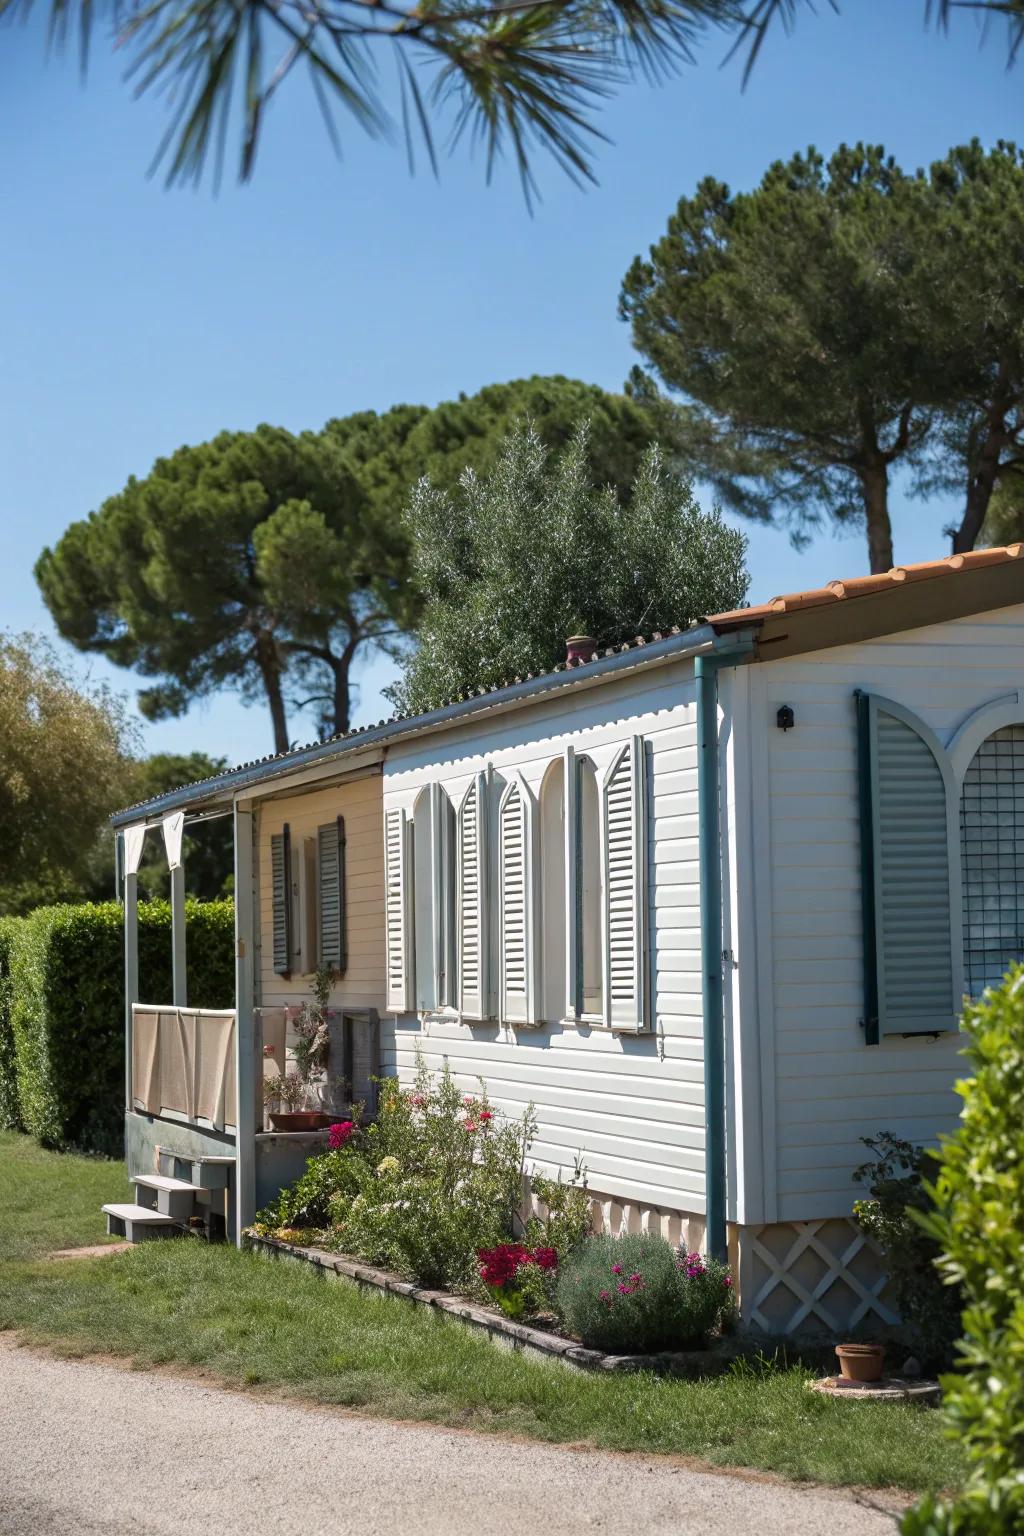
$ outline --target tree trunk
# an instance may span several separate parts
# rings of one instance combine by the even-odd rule
[[[968,465],[968,480],[965,513],[958,528],[953,530],[952,547],[954,554],[972,551],[981,532],[998,478],[1003,450],[1013,441],[1005,420],[1012,404],[1007,387],[1007,371],[1004,364],[1000,369],[994,396],[987,412],[984,437],[973,463]]]
[[[333,733],[339,735],[347,732],[350,727],[351,694],[350,671],[355,654],[363,636],[357,632],[350,635],[340,655],[331,657],[330,664],[333,675]]]
[[[274,736],[274,748],[276,753],[288,752],[290,746],[282,687],[282,677],[283,669],[280,654],[273,636],[268,630],[260,630],[256,635],[255,644],[256,658],[261,674],[270,709]]]
[[[885,573],[893,567],[894,559],[891,522],[888,507],[888,466],[884,460],[878,459],[860,471],[863,499],[867,528],[868,547],[871,574]]]

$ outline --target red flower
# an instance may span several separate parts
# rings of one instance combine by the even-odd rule
[[[479,1111],[478,1118],[479,1121],[485,1123],[489,1122],[493,1117],[493,1113],[491,1110],[484,1108]]]
[[[331,1125],[328,1134],[328,1145],[331,1150],[337,1150],[343,1147],[355,1132],[355,1124],[350,1120],[343,1122],[339,1122]]]
[[[538,1247],[533,1251],[532,1261],[537,1267],[547,1271],[557,1269],[558,1259],[557,1251],[552,1247]]]

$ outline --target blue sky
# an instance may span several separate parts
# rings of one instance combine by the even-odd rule
[[[614,142],[597,148],[598,187],[581,191],[538,161],[543,200],[530,218],[510,166],[486,186],[482,163],[463,148],[443,164],[440,184],[424,172],[410,179],[401,148],[374,143],[343,123],[345,159],[334,160],[304,81],[281,94],[271,113],[254,183],[240,189],[227,177],[220,193],[169,190],[145,174],[164,121],[158,101],[135,102],[99,38],[84,88],[72,58],[46,62],[40,25],[4,29],[0,43],[0,137],[5,147],[0,193],[0,463],[0,628],[53,631],[31,575],[36,556],[68,525],[177,445],[267,420],[297,430],[358,409],[440,399],[524,374],[560,372],[619,389],[635,358],[615,308],[620,281],[632,257],[659,237],[675,201],[707,173],[740,188],[757,182],[769,162],[813,143],[827,153],[844,139],[882,142],[906,166],[922,164],[975,134],[987,143],[1021,133],[1021,74],[1006,72],[999,28],[983,47],[969,13],[945,37],[925,31],[920,0],[846,0],[843,14],[804,14],[793,37],[772,37],[744,94],[736,65],[721,68],[723,43],[711,39],[697,63],[661,89],[636,83],[602,111],[599,124]],[[177,721],[143,726],[147,750],[204,750],[241,761],[271,748],[267,712],[226,694]],[[862,539],[822,536],[804,554],[793,551],[785,533],[749,528],[753,599],[864,570]],[[896,559],[917,560],[945,554],[947,510],[895,497]],[[379,719],[391,663],[378,659],[363,667],[356,720]],[[131,693],[134,678],[94,658],[75,657],[79,670]],[[311,727],[297,718],[291,728],[304,740]]]

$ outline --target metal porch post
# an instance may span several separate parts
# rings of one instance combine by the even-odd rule
[[[255,1166],[257,1122],[256,1105],[257,1065],[255,1017],[254,1010],[255,976],[254,890],[254,814],[236,802],[233,815],[236,966],[236,1028],[235,1032],[237,1105],[236,1113],[236,1243],[241,1246],[243,1229],[255,1218],[256,1198]]]
[[[117,859],[118,873],[123,872],[124,947],[125,1033],[125,1111],[130,1113],[133,1107],[133,1006],[139,999],[137,876],[135,871],[128,872],[124,845],[125,833],[117,832]]]

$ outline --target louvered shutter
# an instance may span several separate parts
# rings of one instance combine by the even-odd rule
[[[407,1012],[410,1008],[410,958],[412,946],[408,860],[408,837],[406,812],[398,807],[385,811],[385,877],[386,897],[385,904],[387,971],[387,1008],[395,1012]]]
[[[499,954],[500,968],[501,1018],[511,1022],[533,1023],[533,988],[532,984],[533,938],[531,931],[532,902],[529,884],[530,875],[528,807],[523,786],[514,780],[504,791],[499,810],[500,934]]]
[[[459,1010],[466,1017],[480,1019],[488,1016],[488,958],[485,895],[487,888],[486,860],[487,848],[486,826],[487,808],[486,780],[484,774],[477,774],[466,793],[458,813],[458,936]]]
[[[345,819],[340,816],[334,821],[319,827],[317,833],[318,855],[318,959],[321,966],[331,966],[341,973],[347,966],[347,938],[345,860]]]
[[[273,967],[276,974],[289,976],[291,971],[292,939],[291,862],[290,828],[286,823],[282,832],[271,836],[271,881],[273,949]]]
[[[901,706],[873,695],[858,693],[865,1001],[865,1032],[868,1043],[878,1043],[881,1036],[956,1030],[961,1002],[959,843],[954,834],[956,803],[951,770],[945,752],[926,725]]]
[[[639,1031],[645,1028],[645,868],[646,832],[643,740],[637,736],[616,757],[605,779],[602,812],[602,849],[605,904],[604,965],[605,1021],[613,1029]]]

